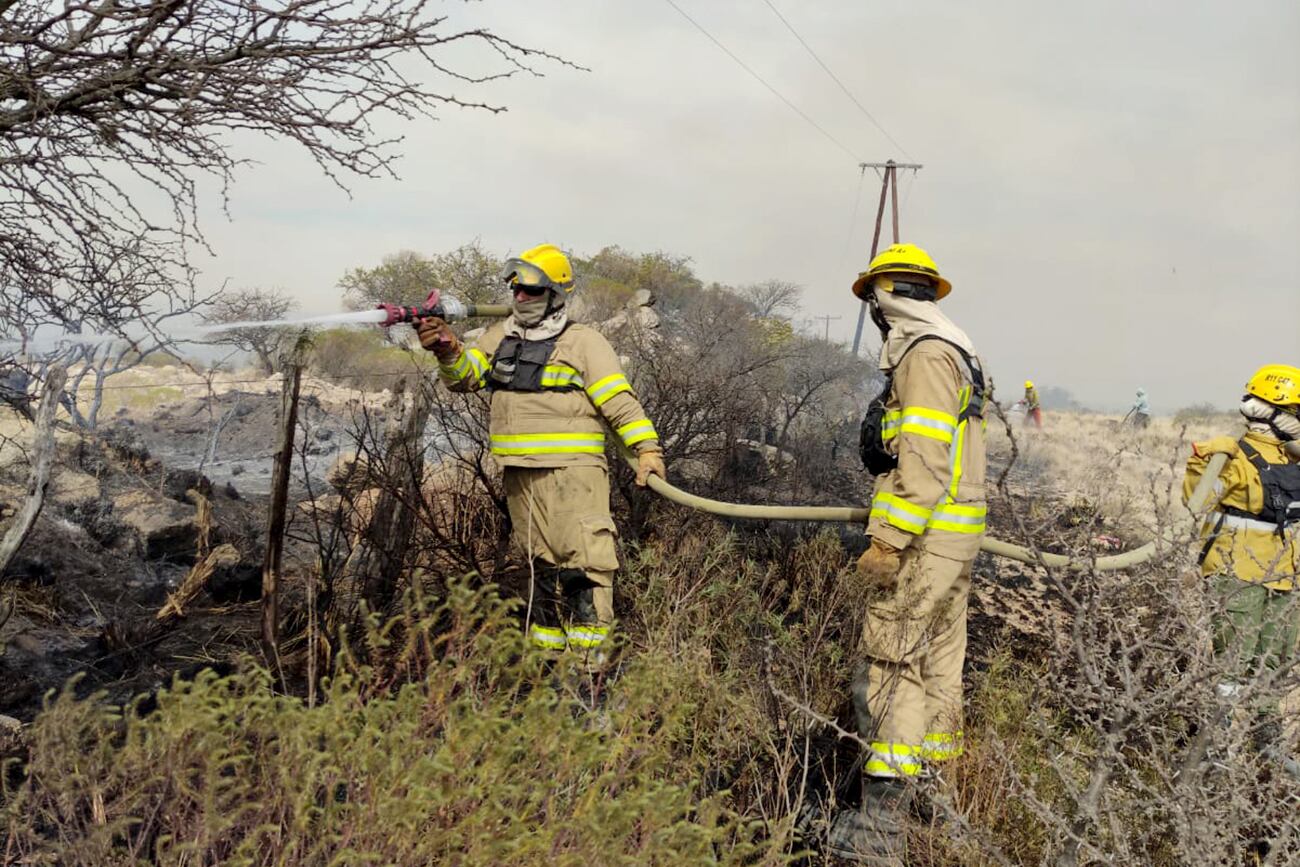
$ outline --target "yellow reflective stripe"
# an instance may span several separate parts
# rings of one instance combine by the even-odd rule
[[[918,775],[922,769],[922,748],[913,745],[879,742],[873,742],[864,769],[865,773],[872,776],[897,777]]]
[[[645,440],[658,438],[657,433],[649,419],[641,419],[619,427],[616,431],[626,445],[631,446]]]
[[[941,428],[939,423],[931,420],[913,421],[904,420],[899,429],[899,434],[911,434],[930,438],[949,445],[954,441],[952,432]]]
[[[968,421],[962,421],[958,427],[955,441],[952,448],[950,461],[951,481],[949,488],[949,500],[956,501],[958,489],[963,472],[963,462],[965,438],[968,427]]]
[[[910,406],[903,408],[901,413],[905,421],[908,417],[930,420],[946,425],[950,430],[955,429],[958,421],[955,416],[943,411],[920,406]]]
[[[940,504],[932,510],[927,510],[890,493],[882,492],[873,499],[870,516],[883,518],[891,525],[917,535],[921,534],[929,528],[964,534],[980,534],[986,530],[987,505],[974,505]]]
[[[902,421],[902,412],[898,411],[888,411],[882,417],[882,442],[898,436]]]
[[[962,755],[964,751],[963,732],[959,731],[948,733],[931,733],[926,735],[923,742],[921,752],[923,758],[930,761],[942,761],[954,758]]]
[[[615,373],[601,379],[586,388],[588,395],[597,408],[617,394],[631,391],[631,387],[622,373]]]
[[[484,377],[489,367],[489,362],[484,352],[477,348],[470,348],[466,354],[470,365],[473,367],[477,379],[482,380]]]
[[[936,507],[928,524],[930,528],[965,534],[980,534],[986,530],[987,505],[971,506],[952,504],[941,504]]]
[[[567,640],[565,634],[561,629],[543,626],[533,623],[529,629],[529,640],[536,646],[548,650],[565,648]]]
[[[540,385],[544,388],[560,388],[574,386],[581,388],[584,384],[580,373],[575,369],[566,365],[545,365]]]
[[[883,517],[891,525],[918,535],[924,532],[926,523],[932,514],[932,510],[926,509],[888,492],[880,492],[873,499],[870,517]]]
[[[904,408],[901,412],[899,432],[928,437],[951,445],[958,420],[952,415],[942,411],[920,406],[910,406]]]
[[[566,453],[586,453],[603,454],[605,437],[603,433],[536,433],[538,434],[494,435],[490,437],[491,450],[493,454],[502,455],[553,454]]]
[[[466,354],[462,352],[450,363],[440,363],[439,368],[444,378],[456,382],[466,377],[470,371],[470,363]]]
[[[609,632],[609,627],[588,624],[586,625],[572,625],[566,630],[567,640],[571,646],[589,648],[598,647],[607,639]]]

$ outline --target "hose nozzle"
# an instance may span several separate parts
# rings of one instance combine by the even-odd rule
[[[448,297],[443,299],[439,289],[431,290],[424,303],[419,306],[406,306],[383,302],[377,305],[377,309],[383,310],[388,317],[380,324],[384,327],[390,327],[397,324],[414,322],[427,318],[440,318],[446,321],[453,321],[466,318],[468,313],[466,306],[456,299]]]

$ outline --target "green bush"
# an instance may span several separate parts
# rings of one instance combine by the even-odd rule
[[[571,687],[586,676],[565,662],[552,670],[526,647],[516,619],[493,589],[455,583],[441,600],[412,594],[404,613],[381,626],[372,618],[365,640],[386,659],[383,667],[344,666],[315,707],[275,692],[270,676],[258,667],[226,678],[208,672],[159,693],[155,711],[116,710],[96,698],[81,701],[65,690],[34,725],[26,783],[8,795],[4,813],[10,852],[24,863],[83,865],[156,864],[628,864],[777,863],[786,860],[757,839],[757,826],[726,810],[724,792],[701,792],[709,755],[692,749],[700,706],[694,697],[703,662],[642,653],[610,689],[605,711],[590,711]]]
[[[423,352],[412,352],[403,347],[387,342],[382,332],[372,329],[336,328],[321,331],[313,336],[308,370],[337,384],[367,390],[379,390],[391,388],[396,378],[406,373],[434,371],[436,365],[431,354]]]

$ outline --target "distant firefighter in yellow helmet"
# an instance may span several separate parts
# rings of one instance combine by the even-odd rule
[[[853,697],[859,734],[869,747],[865,757],[862,807],[836,816],[827,844],[838,857],[875,865],[904,864],[907,814],[918,777],[962,753],[962,678],[971,569],[986,528],[984,410],[988,396],[984,371],[970,338],[941,311],[937,303],[952,289],[926,252],[913,244],[895,244],[876,257],[853,285],[853,293],[866,302],[883,339],[880,366],[887,382],[864,418],[861,440],[863,463],[876,477],[867,530],[871,544],[856,566],[870,588],[864,632],[865,664],[854,678]]]
[[[1223,436],[1194,444],[1184,479],[1184,500],[1189,497],[1214,454],[1226,454],[1228,461],[1219,475],[1216,493],[1201,528],[1200,571],[1222,603],[1215,616],[1215,652],[1230,662],[1235,676],[1218,685],[1223,698],[1232,700],[1244,679],[1294,663],[1300,646],[1300,614],[1292,599],[1300,578],[1300,405],[1300,368],[1288,365],[1266,365],[1252,375],[1238,409],[1246,422],[1243,436]]]
[[[1025,408],[1024,426],[1028,426],[1032,422],[1038,430],[1042,428],[1042,416],[1041,405],[1035,385],[1032,381],[1026,380],[1024,384],[1025,391],[1023,400]]]
[[[512,314],[491,327],[471,346],[465,347],[442,319],[425,320],[417,329],[423,346],[438,356],[440,377],[453,391],[491,390],[490,451],[504,470],[504,484],[515,546],[537,566],[528,637],[545,650],[581,652],[592,667],[600,664],[613,619],[612,582],[618,565],[605,451],[606,425],[638,458],[637,484],[646,485],[650,474],[666,475],[658,434],[632,388],[610,343],[596,330],[570,321],[565,303],[574,286],[570,259],[555,246],[543,243],[506,262],[502,278],[511,295]]]

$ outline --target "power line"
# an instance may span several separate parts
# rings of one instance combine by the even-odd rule
[[[856,161],[861,159],[773,86],[729,49],[672,0],[664,0],[675,10],[729,57],[823,136]]]
[[[817,63],[874,126],[896,147],[909,159],[913,159],[909,153],[902,146],[865,107],[834,72],[828,67],[811,47],[770,0],[762,0]]]
[[[856,191],[852,210],[838,268],[841,273],[844,269],[844,263],[852,243],[853,235],[859,210],[867,165],[861,165],[859,183]]]

